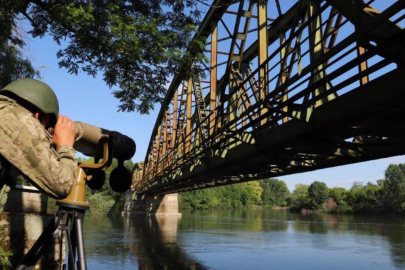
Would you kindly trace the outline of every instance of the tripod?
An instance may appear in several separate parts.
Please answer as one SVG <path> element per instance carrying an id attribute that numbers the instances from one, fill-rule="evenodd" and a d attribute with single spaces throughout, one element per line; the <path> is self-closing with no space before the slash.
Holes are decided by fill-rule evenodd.
<path id="1" fill-rule="evenodd" d="M 104 170 L 110 166 L 112 158 L 110 146 L 106 138 L 103 144 L 103 158 L 98 164 L 79 164 L 76 171 L 76 181 L 70 193 L 66 199 L 57 202 L 59 209 L 54 218 L 43 232 L 15 270 L 29 270 L 33 269 L 45 250 L 52 242 L 54 233 L 59 229 L 62 233 L 62 240 L 65 232 L 69 251 L 68 256 L 68 270 L 75 270 L 76 256 L 76 249 L 78 254 L 77 263 L 77 270 L 87 270 L 83 234 L 83 222 L 85 211 L 89 209 L 90 205 L 85 200 L 85 194 L 86 182 L 101 182 L 103 184 L 105 180 L 105 174 L 97 174 L 97 170 Z M 62 250 L 63 240 L 60 243 L 60 254 L 62 254 Z M 63 218 L 67 214 L 65 224 L 63 224 Z M 89 174 L 89 177 L 86 173 L 86 170 Z"/>
<path id="2" fill-rule="evenodd" d="M 53 219 L 26 255 L 19 266 L 17 266 L 16 270 L 28 270 L 33 269 L 47 247 L 53 243 L 53 235 L 59 229 L 62 233 L 61 237 L 63 240 L 63 234 L 65 233 L 69 251 L 68 256 L 68 270 L 75 270 L 76 255 L 76 248 L 77 250 L 77 270 L 86 270 L 87 268 L 85 256 L 85 252 L 83 234 L 83 222 L 85 211 L 89 209 L 89 206 L 61 201 L 57 202 L 59 206 L 59 210 Z M 60 253 L 62 253 L 63 247 L 63 241 L 60 241 Z M 66 221 L 63 225 L 63 218 L 66 214 Z"/>

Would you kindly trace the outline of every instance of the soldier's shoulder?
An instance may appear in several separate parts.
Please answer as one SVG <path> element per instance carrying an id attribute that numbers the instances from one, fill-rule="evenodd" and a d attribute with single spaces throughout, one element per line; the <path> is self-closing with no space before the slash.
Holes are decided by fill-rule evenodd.
<path id="1" fill-rule="evenodd" d="M 33 120 L 36 120 L 33 116 L 31 112 L 28 111 L 28 110 L 14 102 L 10 102 L 2 100 L 0 100 L 0 119 L 2 119 L 2 122 L 8 121 L 8 124 L 18 124 L 16 125 L 24 124 Z"/>
<path id="2" fill-rule="evenodd" d="M 12 137 L 16 136 L 22 129 L 26 130 L 33 135 L 37 137 L 48 137 L 43 127 L 38 120 L 34 117 L 32 113 L 12 100 L 0 95 L 0 123 L 2 123 L 0 130 L 0 138 L 7 134 Z"/>
<path id="3" fill-rule="evenodd" d="M 7 107 L 14 107 L 19 105 L 12 99 L 0 94 L 0 109 L 3 109 Z"/>
<path id="4" fill-rule="evenodd" d="M 11 103 L 16 103 L 16 101 L 4 95 L 0 94 L 0 102 Z"/>

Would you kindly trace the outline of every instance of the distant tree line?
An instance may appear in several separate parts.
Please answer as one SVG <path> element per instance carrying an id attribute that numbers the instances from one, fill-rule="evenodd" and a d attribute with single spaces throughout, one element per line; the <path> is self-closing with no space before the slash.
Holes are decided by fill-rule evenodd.
<path id="1" fill-rule="evenodd" d="M 253 205 L 274 206 L 287 206 L 290 197 L 290 193 L 285 182 L 275 179 L 265 179 L 263 180 L 243 183 L 205 189 L 180 193 L 179 198 L 179 202 L 180 208 L 187 209 L 228 208 L 235 208 Z"/>
<path id="2" fill-rule="evenodd" d="M 290 204 L 291 209 L 296 210 L 306 209 L 317 210 L 324 210 L 342 212 L 378 212 L 401 213 L 405 213 L 405 164 L 396 165 L 390 164 L 386 170 L 384 179 L 377 180 L 376 184 L 369 182 L 365 185 L 360 182 L 355 182 L 349 191 L 340 187 L 328 188 L 326 184 L 322 182 L 316 181 L 309 185 L 298 184 L 291 195 Z"/>
<path id="3" fill-rule="evenodd" d="M 180 208 L 200 209 L 215 208 L 231 208 L 242 207 L 251 205 L 274 206 L 288 206 L 292 210 L 303 210 L 301 209 L 320 211 L 353 212 L 378 212 L 401 213 L 405 213 L 405 164 L 390 164 L 385 172 L 385 178 L 378 180 L 376 184 L 369 182 L 365 185 L 360 182 L 355 182 L 349 191 L 341 187 L 329 188 L 324 182 L 314 181 L 311 185 L 297 184 L 294 191 L 290 194 L 289 190 L 283 181 L 275 179 L 269 179 L 225 186 L 181 193 L 179 197 Z"/>

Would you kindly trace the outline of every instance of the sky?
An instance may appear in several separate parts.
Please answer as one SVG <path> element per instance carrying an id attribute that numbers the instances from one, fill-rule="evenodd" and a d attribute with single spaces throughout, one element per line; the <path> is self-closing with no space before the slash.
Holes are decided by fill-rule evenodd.
<path id="1" fill-rule="evenodd" d="M 83 73 L 76 75 L 68 74 L 67 69 L 59 69 L 56 54 L 59 48 L 50 36 L 46 36 L 41 39 L 37 38 L 28 40 L 28 45 L 24 51 L 36 67 L 41 69 L 42 80 L 53 89 L 58 97 L 60 108 L 60 114 L 65 115 L 75 121 L 79 121 L 111 130 L 117 131 L 130 137 L 136 142 L 137 148 L 136 155 L 131 159 L 135 162 L 143 161 L 145 157 L 150 138 L 160 108 L 159 104 L 149 115 L 141 115 L 135 112 L 128 113 L 124 112 L 118 112 L 119 101 L 112 94 L 112 90 L 104 82 L 100 74 L 94 78 Z M 379 179 L 384 178 L 384 172 L 389 164 L 405 163 L 405 155 L 384 159 L 343 166 L 287 176 L 278 178 L 285 181 L 288 187 L 292 191 L 297 183 L 310 184 L 316 180 L 324 182 L 330 187 L 339 187 L 350 188 L 355 181 L 359 181 L 365 184 L 369 181 L 374 183 Z"/>

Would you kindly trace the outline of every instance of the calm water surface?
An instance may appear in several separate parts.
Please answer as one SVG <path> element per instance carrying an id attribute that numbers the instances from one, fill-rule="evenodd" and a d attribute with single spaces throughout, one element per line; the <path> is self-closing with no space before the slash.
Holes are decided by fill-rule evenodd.
<path id="1" fill-rule="evenodd" d="M 85 220 L 84 229 L 88 268 L 100 270 L 139 269 L 308 269 L 405 269 L 405 218 L 386 216 L 316 214 L 312 215 L 292 214 L 286 211 L 270 210 L 216 210 L 212 211 L 198 211 L 191 213 L 183 213 L 182 218 L 156 218 L 139 215 L 131 218 L 109 218 L 88 215 Z"/>

